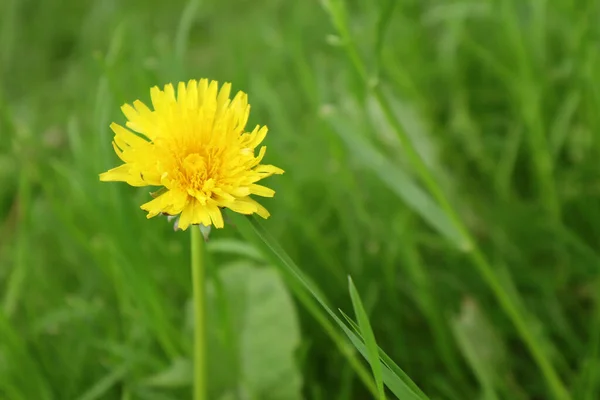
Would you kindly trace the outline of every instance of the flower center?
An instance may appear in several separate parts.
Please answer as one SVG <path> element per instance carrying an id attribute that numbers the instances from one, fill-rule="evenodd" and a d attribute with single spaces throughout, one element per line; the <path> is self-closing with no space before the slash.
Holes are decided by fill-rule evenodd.
<path id="1" fill-rule="evenodd" d="M 196 189 L 201 189 L 204 183 L 207 179 L 207 159 L 198 153 L 191 153 L 186 156 L 181 165 L 181 171 L 184 179 L 189 184 L 187 186 Z"/>
<path id="2" fill-rule="evenodd" d="M 196 153 L 191 153 L 185 157 L 183 163 L 183 167 L 187 174 L 196 174 L 200 172 L 204 172 L 206 170 L 206 166 L 204 158 L 200 154 Z"/>

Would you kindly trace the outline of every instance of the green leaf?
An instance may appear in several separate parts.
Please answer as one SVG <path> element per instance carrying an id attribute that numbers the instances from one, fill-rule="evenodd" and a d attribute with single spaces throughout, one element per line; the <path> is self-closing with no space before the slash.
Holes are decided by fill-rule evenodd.
<path id="1" fill-rule="evenodd" d="M 213 301 L 209 316 L 209 326 L 219 325 L 221 330 L 211 337 L 210 349 L 219 349 L 229 337 L 235 342 L 229 346 L 229 352 L 235 355 L 235 366 L 230 365 L 230 361 L 219 351 L 209 351 L 209 361 L 216 371 L 225 372 L 236 371 L 238 376 L 228 382 L 238 385 L 237 389 L 247 394 L 253 399 L 276 400 L 293 400 L 301 398 L 301 375 L 295 363 L 294 354 L 300 343 L 300 330 L 297 317 L 291 297 L 276 270 L 266 267 L 257 267 L 247 262 L 237 262 L 219 269 L 219 279 L 223 289 L 224 303 Z M 221 320 L 223 313 L 228 317 L 228 321 Z M 222 309 L 225 303 L 227 310 Z M 210 291 L 216 295 L 216 290 Z M 218 380 L 222 378 L 213 377 Z"/>

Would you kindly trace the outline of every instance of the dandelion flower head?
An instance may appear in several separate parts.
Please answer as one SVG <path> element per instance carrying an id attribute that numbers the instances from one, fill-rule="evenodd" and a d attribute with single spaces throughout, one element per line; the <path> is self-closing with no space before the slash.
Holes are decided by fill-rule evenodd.
<path id="1" fill-rule="evenodd" d="M 150 91 L 153 110 L 137 99 L 132 105 L 126 104 L 121 108 L 127 119 L 126 127 L 114 123 L 110 125 L 114 133 L 113 148 L 124 164 L 99 175 L 101 181 L 121 181 L 133 186 L 158 186 L 162 188 L 154 194 L 154 199 L 140 206 L 149 218 L 162 214 L 179 216 L 178 227 L 185 231 L 189 225 L 200 224 L 220 228 L 224 226 L 221 209 L 226 208 L 242 214 L 256 214 L 267 219 L 270 213 L 250 196 L 272 197 L 275 191 L 256 183 L 262 179 L 274 174 L 282 174 L 283 170 L 272 165 L 260 165 L 267 147 L 261 146 L 256 156 L 256 150 L 267 134 L 267 126 L 257 126 L 250 132 L 245 131 L 250 110 L 247 95 L 240 91 L 230 100 L 231 85 L 225 82 L 220 89 L 217 82 L 203 79 L 199 81 L 179 82 L 176 94 L 172 84 L 164 85 L 164 91 L 155 86 Z"/>

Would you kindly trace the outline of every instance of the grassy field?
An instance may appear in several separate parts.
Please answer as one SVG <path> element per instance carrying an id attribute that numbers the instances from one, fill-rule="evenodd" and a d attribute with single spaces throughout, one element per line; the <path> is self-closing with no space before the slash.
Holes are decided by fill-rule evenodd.
<path id="1" fill-rule="evenodd" d="M 118 107 L 137 98 L 148 103 L 150 86 L 205 77 L 228 83 L 248 93 L 252 109 L 249 126 L 269 125 L 267 161 L 287 171 L 267 181 L 278 194 L 263 202 L 273 216 L 258 225 L 233 217 L 235 225 L 213 232 L 207 248 L 210 400 L 373 399 L 384 380 L 387 398 L 469 400 L 523 399 L 592 400 L 600 398 L 600 107 L 600 1 L 596 0 L 381 0 L 373 1 L 193 0 L 182 2 L 96 0 L 80 1 L 0 0 L 0 400 L 190 399 L 192 391 L 191 281 L 188 232 L 175 232 L 165 218 L 146 219 L 139 206 L 149 198 L 147 189 L 99 182 L 98 174 L 117 164 L 109 124 L 126 122 Z M 356 348 L 373 345 L 367 320 L 382 351 L 382 365 L 368 352 L 365 360 Z M 333 319 L 317 301 L 322 299 L 340 320 Z"/>

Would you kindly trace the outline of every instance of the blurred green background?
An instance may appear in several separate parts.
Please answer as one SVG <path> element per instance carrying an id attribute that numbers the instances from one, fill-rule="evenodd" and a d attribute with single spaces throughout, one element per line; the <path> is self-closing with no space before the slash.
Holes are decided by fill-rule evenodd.
<path id="1" fill-rule="evenodd" d="M 574 400 L 600 399 L 600 315 L 599 302 L 600 174 L 600 2 L 596 0 L 401 0 L 303 1 L 263 0 L 119 1 L 115 0 L 63 1 L 0 0 L 0 400 L 191 399 L 191 358 L 189 234 L 174 231 L 164 217 L 147 220 L 139 207 L 148 197 L 148 190 L 98 182 L 98 174 L 118 163 L 111 146 L 110 122 L 125 123 L 119 107 L 138 98 L 148 103 L 150 86 L 203 77 L 233 83 L 233 89 L 248 92 L 252 109 L 249 126 L 269 125 L 267 161 L 287 171 L 267 182 L 278 194 L 263 202 L 273 215 L 263 225 L 318 288 L 331 307 L 355 318 L 346 276 L 351 275 L 366 309 L 377 343 L 431 399 L 567 399 L 563 385 Z M 211 399 L 371 399 L 371 369 L 332 321 L 320 319 L 275 260 L 233 225 L 212 234 L 208 247 Z"/>

